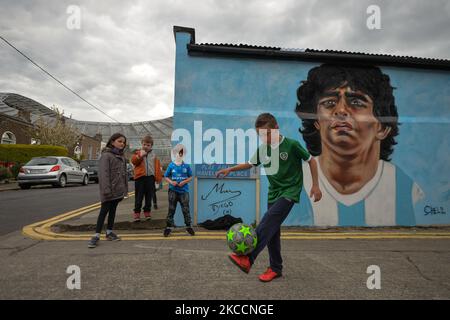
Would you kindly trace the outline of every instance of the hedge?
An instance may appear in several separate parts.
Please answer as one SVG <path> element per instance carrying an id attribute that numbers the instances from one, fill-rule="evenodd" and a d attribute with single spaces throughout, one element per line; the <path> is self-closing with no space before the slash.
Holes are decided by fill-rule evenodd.
<path id="1" fill-rule="evenodd" d="M 68 156 L 68 151 L 65 147 L 46 145 L 37 145 L 15 144 L 0 144 L 0 161 L 5 162 L 13 162 L 23 164 L 27 163 L 30 159 L 34 157 L 45 156 Z"/>

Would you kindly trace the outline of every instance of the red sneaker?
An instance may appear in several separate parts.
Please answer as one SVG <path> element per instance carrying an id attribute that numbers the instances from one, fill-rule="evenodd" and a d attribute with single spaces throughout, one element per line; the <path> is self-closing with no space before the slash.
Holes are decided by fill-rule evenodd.
<path id="1" fill-rule="evenodd" d="M 150 211 L 146 212 L 144 210 L 144 216 L 146 220 L 152 219 L 151 218 L 151 212 Z"/>
<path id="2" fill-rule="evenodd" d="M 230 256 L 229 254 L 229 259 L 244 272 L 247 273 L 249 273 L 251 266 L 250 260 L 248 256 L 242 255 L 244 256 L 240 256 L 235 254 L 231 254 Z"/>
<path id="3" fill-rule="evenodd" d="M 140 212 L 134 212 L 133 215 L 134 221 L 138 222 L 139 220 L 140 222 Z"/>
<path id="4" fill-rule="evenodd" d="M 263 282 L 269 282 L 276 278 L 281 277 L 281 274 L 275 272 L 269 267 L 264 273 L 259 276 L 259 280 Z"/>

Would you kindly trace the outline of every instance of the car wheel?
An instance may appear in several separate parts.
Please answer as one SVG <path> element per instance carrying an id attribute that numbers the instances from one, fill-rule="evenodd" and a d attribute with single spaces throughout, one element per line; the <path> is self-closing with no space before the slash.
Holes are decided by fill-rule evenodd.
<path id="1" fill-rule="evenodd" d="M 59 184 L 58 182 L 59 187 L 63 188 L 65 187 L 67 183 L 67 179 L 65 175 L 63 174 L 62 174 L 59 179 Z"/>
<path id="2" fill-rule="evenodd" d="M 30 189 L 31 187 L 31 185 L 21 184 L 20 183 L 19 187 L 24 190 Z"/>
<path id="3" fill-rule="evenodd" d="M 83 179 L 82 185 L 84 185 L 84 186 L 88 185 L 89 181 L 89 179 L 87 175 L 85 175 Z"/>

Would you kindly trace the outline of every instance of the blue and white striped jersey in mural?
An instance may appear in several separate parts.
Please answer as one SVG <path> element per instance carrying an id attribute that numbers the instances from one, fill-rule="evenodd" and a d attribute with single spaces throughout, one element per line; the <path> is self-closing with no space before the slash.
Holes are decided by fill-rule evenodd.
<path id="1" fill-rule="evenodd" d="M 398 225 L 407 226 L 416 225 L 415 212 L 415 205 L 424 198 L 424 194 L 418 185 L 411 180 L 401 169 L 389 162 L 379 160 L 375 176 L 362 188 L 356 193 L 345 195 L 337 192 L 324 175 L 320 168 L 318 158 L 316 158 L 318 165 L 320 187 L 324 197 L 319 202 L 313 203 L 308 196 L 312 184 L 310 172 L 307 164 L 303 164 L 304 178 L 304 189 L 301 194 L 299 214 L 291 214 L 290 220 L 296 220 L 293 224 L 321 226 L 393 226 Z"/>

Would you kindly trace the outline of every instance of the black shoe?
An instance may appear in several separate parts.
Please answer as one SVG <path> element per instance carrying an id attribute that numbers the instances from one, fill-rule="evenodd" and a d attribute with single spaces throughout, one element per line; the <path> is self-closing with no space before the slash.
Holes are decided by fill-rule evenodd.
<path id="1" fill-rule="evenodd" d="M 112 232 L 111 231 L 108 235 L 107 233 L 106 239 L 109 241 L 120 241 L 121 239 L 121 238 L 117 236 L 117 235 Z"/>
<path id="2" fill-rule="evenodd" d="M 97 246 L 98 242 L 100 239 L 97 237 L 95 236 L 91 238 L 88 244 L 88 248 L 95 248 Z"/>
<path id="3" fill-rule="evenodd" d="M 157 204 L 154 204 L 154 209 L 157 210 L 158 208 Z"/>
<path id="4" fill-rule="evenodd" d="M 191 236 L 195 236 L 195 231 L 191 228 L 193 227 L 187 227 L 186 230 Z"/>
<path id="5" fill-rule="evenodd" d="M 166 228 L 164 231 L 163 235 L 165 236 L 163 237 L 168 237 L 170 234 L 172 230 L 170 228 Z"/>

